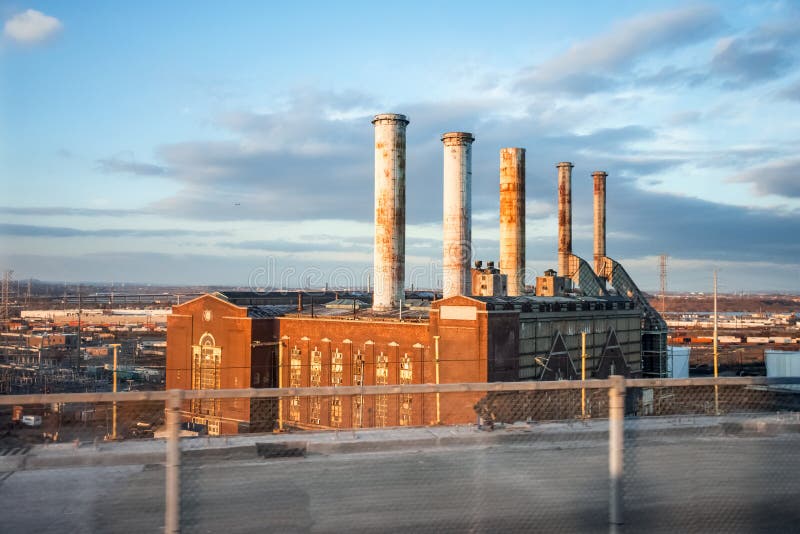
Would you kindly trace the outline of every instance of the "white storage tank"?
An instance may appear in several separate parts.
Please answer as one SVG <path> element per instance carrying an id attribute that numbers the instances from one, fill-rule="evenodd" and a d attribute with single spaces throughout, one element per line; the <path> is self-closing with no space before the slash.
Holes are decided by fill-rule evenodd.
<path id="1" fill-rule="evenodd" d="M 800 377 L 800 351 L 765 350 L 765 358 L 767 377 Z"/>
<path id="2" fill-rule="evenodd" d="M 682 346 L 668 346 L 667 361 L 667 372 L 669 378 L 689 378 L 689 363 L 691 348 Z"/>

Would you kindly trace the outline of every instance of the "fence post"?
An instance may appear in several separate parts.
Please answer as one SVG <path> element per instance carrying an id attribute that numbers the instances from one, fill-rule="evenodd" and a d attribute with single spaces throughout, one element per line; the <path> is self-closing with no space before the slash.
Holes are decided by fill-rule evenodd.
<path id="1" fill-rule="evenodd" d="M 165 493 L 166 497 L 165 516 L 165 534 L 180 533 L 180 466 L 181 462 L 180 439 L 180 414 L 182 395 L 182 390 L 169 390 L 166 409 L 167 440 L 166 445 L 166 471 L 165 476 L 166 484 Z"/>
<path id="2" fill-rule="evenodd" d="M 624 423 L 625 395 L 626 385 L 624 377 L 615 375 L 610 377 L 612 384 L 609 390 L 609 490 L 609 522 L 613 525 L 623 524 L 623 477 Z"/>

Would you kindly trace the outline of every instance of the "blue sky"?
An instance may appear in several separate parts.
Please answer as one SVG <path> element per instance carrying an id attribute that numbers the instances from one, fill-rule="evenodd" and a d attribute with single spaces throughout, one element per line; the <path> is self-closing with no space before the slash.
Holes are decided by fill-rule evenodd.
<path id="1" fill-rule="evenodd" d="M 372 115 L 388 111 L 408 114 L 408 277 L 423 286 L 436 280 L 441 256 L 441 132 L 459 130 L 473 131 L 473 235 L 477 258 L 497 258 L 498 150 L 507 145 L 528 149 L 528 268 L 535 273 L 554 266 L 556 257 L 556 162 L 574 161 L 575 252 L 591 257 L 591 171 L 608 171 L 608 254 L 622 262 L 646 290 L 658 287 L 657 254 L 669 254 L 670 289 L 706 291 L 716 266 L 724 290 L 800 290 L 800 121 L 800 6 L 795 2 L 666 2 L 406 3 L 401 8 L 362 3 L 304 3 L 293 6 L 260 2 L 200 3 L 11 2 L 0 2 L 0 110 L 0 170 L 6 195 L 0 196 L 0 266 L 21 278 L 235 285 L 343 281 L 345 267 L 359 283 L 371 267 L 372 205 Z"/>

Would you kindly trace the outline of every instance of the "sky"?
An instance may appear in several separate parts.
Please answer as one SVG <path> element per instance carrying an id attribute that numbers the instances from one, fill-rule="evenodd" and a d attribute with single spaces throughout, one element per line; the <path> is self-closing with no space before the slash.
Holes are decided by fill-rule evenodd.
<path id="1" fill-rule="evenodd" d="M 663 1 L 567 2 L 405 2 L 401 5 L 352 2 L 32 2 L 0 0 L 0 269 L 13 269 L 16 279 L 226 285 L 258 288 L 365 284 L 372 266 L 373 214 L 373 114 L 407 114 L 407 283 L 429 288 L 441 279 L 442 132 L 473 132 L 473 240 L 475 259 L 496 260 L 499 247 L 499 148 L 513 146 L 527 148 L 527 279 L 556 266 L 557 162 L 573 161 L 573 252 L 592 260 L 592 171 L 607 171 L 607 253 L 624 265 L 645 291 L 659 289 L 658 255 L 667 253 L 669 291 L 709 291 L 717 268 L 722 291 L 800 291 L 800 1 L 667 2 Z"/>

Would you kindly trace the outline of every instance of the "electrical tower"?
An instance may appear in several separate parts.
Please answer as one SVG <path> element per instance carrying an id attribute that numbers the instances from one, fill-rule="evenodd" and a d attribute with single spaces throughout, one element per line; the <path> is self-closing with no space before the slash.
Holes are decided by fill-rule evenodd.
<path id="1" fill-rule="evenodd" d="M 3 320 L 8 320 L 10 317 L 9 304 L 10 306 L 10 285 L 11 277 L 14 271 L 12 270 L 6 270 L 3 275 L 2 286 L 0 290 L 2 301 L 2 312 L 1 310 Z"/>
<path id="2" fill-rule="evenodd" d="M 661 310 L 662 315 L 666 310 L 665 302 L 667 287 L 667 260 L 668 256 L 665 254 L 661 254 L 659 257 L 660 273 L 660 288 Z"/>

